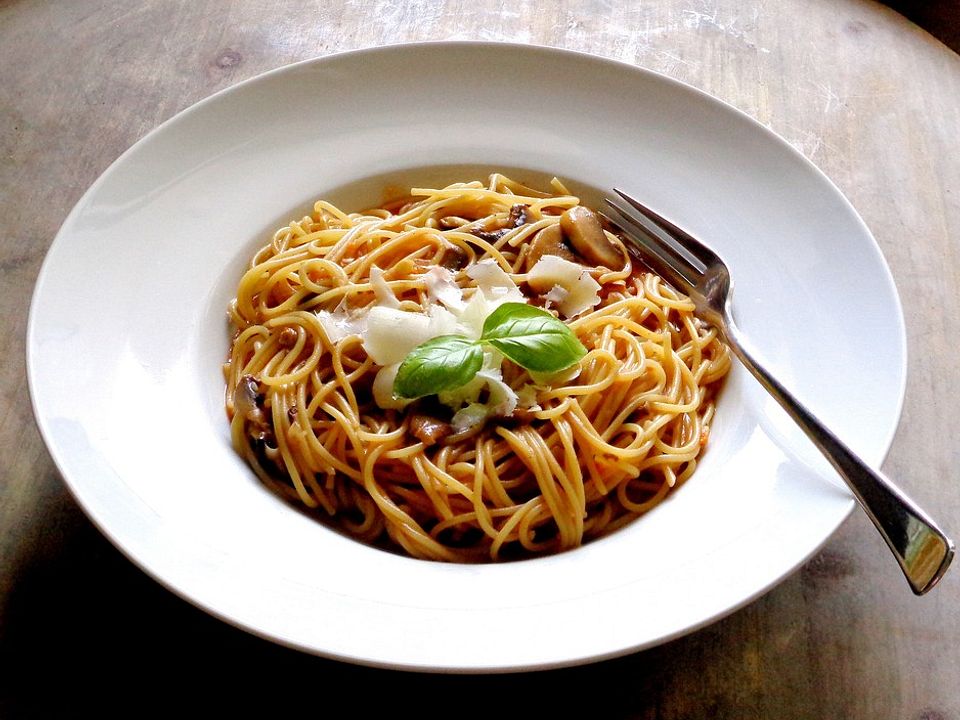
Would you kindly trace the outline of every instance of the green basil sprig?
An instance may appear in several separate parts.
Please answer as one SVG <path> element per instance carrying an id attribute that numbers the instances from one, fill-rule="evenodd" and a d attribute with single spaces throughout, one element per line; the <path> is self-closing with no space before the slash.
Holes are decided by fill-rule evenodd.
<path id="1" fill-rule="evenodd" d="M 398 371 L 394 385 L 394 391 L 399 397 L 412 399 L 461 387 L 471 380 L 481 368 L 483 361 L 483 350 L 478 343 L 463 336 L 447 335 L 434 338 L 423 343 L 416 348 L 405 358 Z"/>
<path id="2" fill-rule="evenodd" d="M 529 370 L 544 373 L 558 372 L 573 365 L 586 355 L 587 350 L 566 325 L 546 311 L 523 303 L 504 303 L 485 319 L 481 337 L 474 341 L 462 336 L 452 335 L 440 336 L 424 342 L 409 353 L 400 366 L 394 384 L 394 392 L 398 397 L 412 399 L 454 389 L 468 383 L 482 367 L 483 357 L 482 345 L 490 345 L 515 363 Z"/>

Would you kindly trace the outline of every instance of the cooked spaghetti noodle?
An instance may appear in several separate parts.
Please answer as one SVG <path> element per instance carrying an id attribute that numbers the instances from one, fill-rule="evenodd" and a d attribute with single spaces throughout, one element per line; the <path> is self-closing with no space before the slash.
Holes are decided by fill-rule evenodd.
<path id="1" fill-rule="evenodd" d="M 229 312 L 236 331 L 225 372 L 233 445 L 266 484 L 360 540 L 422 558 L 451 561 L 488 561 L 558 552 L 613 531 L 653 508 L 693 473 L 708 437 L 717 389 L 731 362 L 715 331 L 694 316 L 694 304 L 644 268 L 608 227 L 603 235 L 618 261 L 600 265 L 571 244 L 561 221 L 580 202 L 555 179 L 551 193 L 537 191 L 495 173 L 487 182 L 458 183 L 442 189 L 412 189 L 409 196 L 362 213 L 347 213 L 324 201 L 317 202 L 312 214 L 279 230 L 256 254 L 241 280 Z M 400 325 L 377 340 L 373 320 L 375 308 L 389 308 L 393 318 L 417 320 L 418 333 L 441 315 L 462 330 L 471 307 L 495 307 L 503 295 L 559 314 L 588 352 L 575 367 L 545 378 L 489 351 L 471 397 L 443 395 L 408 402 L 392 395 L 396 345 L 407 333 Z M 549 255 L 555 265 L 578 268 L 569 283 L 540 272 L 537 264 Z"/>

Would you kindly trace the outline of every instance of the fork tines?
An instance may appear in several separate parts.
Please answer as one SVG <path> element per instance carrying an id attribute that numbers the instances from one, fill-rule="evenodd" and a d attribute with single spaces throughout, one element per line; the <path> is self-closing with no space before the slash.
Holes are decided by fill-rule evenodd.
<path id="1" fill-rule="evenodd" d="M 628 205 L 606 197 L 606 204 L 614 211 L 615 218 L 601 213 L 610 222 L 624 231 L 625 235 L 636 244 L 651 268 L 680 289 L 689 292 L 689 288 L 696 285 L 715 258 L 712 252 L 684 231 L 648 207 L 618 189 L 613 189 Z"/>

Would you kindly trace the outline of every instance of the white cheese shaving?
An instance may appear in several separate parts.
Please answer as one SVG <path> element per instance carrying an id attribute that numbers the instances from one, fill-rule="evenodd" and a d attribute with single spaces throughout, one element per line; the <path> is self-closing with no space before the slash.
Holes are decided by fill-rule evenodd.
<path id="1" fill-rule="evenodd" d="M 528 383 L 523 385 L 517 393 L 517 402 L 520 407 L 539 410 L 540 406 L 537 402 L 537 387 L 531 383 Z"/>
<path id="2" fill-rule="evenodd" d="M 441 303 L 451 310 L 456 311 L 464 310 L 465 305 L 462 295 L 462 291 L 455 281 L 453 272 L 448 269 L 438 266 L 433 266 L 422 276 L 428 291 L 429 298 L 433 301 Z"/>
<path id="3" fill-rule="evenodd" d="M 458 332 L 473 340 L 478 339 L 482 333 L 483 324 L 488 315 L 497 307 L 489 302 L 483 293 L 478 290 L 471 298 L 462 311 L 458 315 Z"/>
<path id="4" fill-rule="evenodd" d="M 402 409 L 412 401 L 410 400 L 399 398 L 394 395 L 394 385 L 397 373 L 401 363 L 398 362 L 384 367 L 380 369 L 375 377 L 372 387 L 372 391 L 374 399 L 377 405 L 384 409 Z"/>
<path id="5" fill-rule="evenodd" d="M 429 307 L 428 312 L 430 319 L 430 327 L 431 337 L 437 337 L 445 335 L 457 334 L 458 324 L 456 315 L 438 305 L 433 305 Z"/>
<path id="6" fill-rule="evenodd" d="M 487 299 L 497 305 L 507 302 L 526 302 L 525 298 L 510 276 L 504 271 L 495 260 L 487 258 L 472 265 L 466 270 L 466 274 L 475 281 L 478 287 Z"/>
<path id="7" fill-rule="evenodd" d="M 464 385 L 438 394 L 439 401 L 455 410 L 466 404 L 476 402 L 480 394 L 486 385 L 485 379 L 479 373 L 498 373 L 504 356 L 497 351 L 492 349 L 484 351 L 481 368 L 477 375 Z"/>
<path id="8" fill-rule="evenodd" d="M 600 286 L 589 273 L 588 269 L 581 265 L 554 255 L 543 255 L 531 269 L 527 277 L 528 285 L 537 292 L 547 293 L 548 299 L 556 302 L 561 314 L 568 318 L 574 317 L 596 306 L 600 301 L 599 292 Z M 567 294 L 553 293 L 559 287 Z"/>
<path id="9" fill-rule="evenodd" d="M 336 310 L 332 312 L 320 310 L 316 312 L 317 318 L 324 330 L 330 343 L 335 345 L 343 339 L 352 335 L 363 335 L 366 330 L 366 317 L 364 313 L 351 316 L 345 310 Z"/>
<path id="10" fill-rule="evenodd" d="M 482 368 L 472 380 L 462 387 L 438 394 L 439 401 L 455 411 L 451 423 L 457 431 L 463 431 L 481 423 L 494 416 L 511 416 L 519 402 L 518 394 L 503 381 L 500 368 L 503 358 L 501 354 L 494 351 L 484 352 L 484 362 Z M 488 392 L 486 402 L 480 403 L 479 398 L 484 391 Z"/>
<path id="11" fill-rule="evenodd" d="M 461 432 L 481 424 L 486 421 L 489 414 L 488 406 L 477 403 L 473 403 L 456 412 L 451 419 L 451 423 L 457 432 Z"/>
<path id="12" fill-rule="evenodd" d="M 383 276 L 383 271 L 374 264 L 370 269 L 369 280 L 375 295 L 377 303 L 381 306 L 388 308 L 399 308 L 400 304 L 388 285 Z"/>
<path id="13" fill-rule="evenodd" d="M 495 260 L 488 258 L 470 265 L 465 272 L 485 292 L 495 287 L 500 287 L 508 289 L 517 287 L 514 282 Z"/>
<path id="14" fill-rule="evenodd" d="M 473 340 L 480 337 L 485 319 L 498 307 L 508 302 L 527 303 L 525 297 L 507 273 L 492 259 L 484 259 L 470 266 L 466 271 L 467 275 L 477 283 L 478 289 L 458 314 L 459 332 Z"/>
<path id="15" fill-rule="evenodd" d="M 551 305 L 559 305 L 565 301 L 569 296 L 570 292 L 560 285 L 554 285 L 550 291 L 543 297 L 548 304 L 548 308 Z"/>
<path id="16" fill-rule="evenodd" d="M 365 350 L 375 363 L 384 366 L 378 373 L 374 382 L 374 399 L 381 408 L 403 408 L 408 402 L 393 397 L 393 386 L 400 364 L 414 348 L 430 339 L 444 335 L 458 334 L 475 340 L 480 337 L 485 320 L 496 308 L 507 302 L 526 302 L 525 298 L 511 278 L 495 261 L 489 259 L 473 264 L 465 273 L 477 283 L 477 289 L 468 302 L 464 302 L 462 292 L 455 282 L 453 273 L 442 267 L 432 267 L 423 276 L 431 302 L 425 312 L 407 312 L 399 310 L 399 303 L 383 279 L 383 273 L 375 266 L 371 268 L 370 280 L 377 298 L 377 304 L 368 311 L 364 319 L 363 342 Z M 500 367 L 504 356 L 494 351 L 486 351 L 481 371 L 469 382 L 460 388 L 438 394 L 439 400 L 454 411 L 453 425 L 459 430 L 469 428 L 493 416 L 511 415 L 519 402 L 518 394 L 503 381 Z M 486 391 L 486 402 L 480 403 L 478 398 Z"/>
<path id="17" fill-rule="evenodd" d="M 366 315 L 366 330 L 363 341 L 364 349 L 378 365 L 388 365 L 402 361 L 414 348 L 432 338 L 455 333 L 457 328 L 456 318 L 448 311 L 439 306 L 430 306 L 429 314 L 403 311 L 374 305 Z"/>
<path id="18" fill-rule="evenodd" d="M 400 310 L 379 306 L 372 307 L 367 316 L 367 332 L 363 341 L 364 349 L 377 364 L 385 366 L 402 361 L 410 351 L 430 338 L 430 317 L 421 313 L 405 312 Z"/>
<path id="19" fill-rule="evenodd" d="M 483 422 L 491 417 L 498 416 L 504 417 L 512 415 L 518 404 L 517 394 L 502 380 L 498 369 L 495 374 L 478 373 L 477 377 L 488 390 L 488 398 L 486 403 L 472 402 L 457 411 L 452 418 L 451 423 L 457 431 L 463 431 Z"/>
<path id="20" fill-rule="evenodd" d="M 489 395 L 486 405 L 490 407 L 492 414 L 502 416 L 511 416 L 518 403 L 518 397 L 516 392 L 506 383 L 502 379 L 501 371 L 498 367 L 495 371 L 481 371 L 476 375 L 486 382 Z"/>

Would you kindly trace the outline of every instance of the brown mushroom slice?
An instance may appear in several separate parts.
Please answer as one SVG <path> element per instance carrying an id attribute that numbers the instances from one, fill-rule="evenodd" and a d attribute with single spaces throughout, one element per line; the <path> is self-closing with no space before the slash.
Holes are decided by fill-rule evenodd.
<path id="1" fill-rule="evenodd" d="M 488 242 L 496 242 L 506 235 L 510 231 L 523 225 L 529 223 L 529 206 L 521 204 L 514 204 L 510 209 L 508 216 L 505 220 L 502 219 L 492 223 L 489 222 L 480 228 L 473 228 L 470 233 Z"/>
<path id="2" fill-rule="evenodd" d="M 509 218 L 510 227 L 517 228 L 529 222 L 529 207 L 526 205 L 520 204 L 516 204 L 510 207 Z"/>
<path id="3" fill-rule="evenodd" d="M 566 238 L 577 252 L 590 263 L 603 266 L 613 270 L 621 270 L 625 265 L 625 257 L 606 236 L 597 215 L 587 207 L 575 206 L 562 213 L 560 220 L 560 226 Z"/>
<path id="4" fill-rule="evenodd" d="M 527 272 L 545 255 L 555 255 L 572 262 L 576 261 L 576 257 L 567 246 L 563 239 L 563 234 L 558 223 L 546 227 L 539 231 L 530 243 L 525 260 L 525 268 Z"/>
<path id="5" fill-rule="evenodd" d="M 451 271 L 458 271 L 466 267 L 469 262 L 469 256 L 463 249 L 455 245 L 450 245 L 443 250 L 439 263 L 437 264 Z"/>
<path id="6" fill-rule="evenodd" d="M 411 416 L 409 425 L 410 433 L 419 440 L 428 446 L 435 444 L 453 432 L 453 427 L 448 423 L 437 419 L 429 415 L 417 413 Z"/>
<path id="7" fill-rule="evenodd" d="M 244 375 L 234 390 L 234 411 L 259 430 L 269 429 L 269 424 L 265 414 L 258 404 L 259 386 L 255 378 L 250 375 Z"/>

